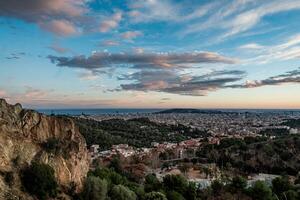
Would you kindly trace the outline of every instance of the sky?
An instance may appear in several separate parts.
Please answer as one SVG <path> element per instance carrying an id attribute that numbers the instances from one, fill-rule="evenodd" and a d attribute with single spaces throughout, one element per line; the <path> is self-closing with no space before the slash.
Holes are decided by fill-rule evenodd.
<path id="1" fill-rule="evenodd" d="M 120 0 L 53 0 L 49 1 L 39 0 L 0 0 L 0 98 L 4 98 L 11 103 L 22 103 L 24 107 L 33 108 L 173 108 L 235 108 L 300 109 L 300 0 Z"/>

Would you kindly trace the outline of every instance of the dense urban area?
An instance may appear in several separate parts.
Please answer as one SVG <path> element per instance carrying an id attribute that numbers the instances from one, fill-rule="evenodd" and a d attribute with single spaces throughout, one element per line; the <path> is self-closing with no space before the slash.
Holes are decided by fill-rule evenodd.
<path id="1" fill-rule="evenodd" d="M 82 114 L 74 118 L 89 147 L 93 171 L 92 176 L 111 181 L 108 174 L 117 172 L 129 180 L 143 185 L 143 192 L 139 195 L 139 189 L 126 186 L 136 193 L 138 199 L 261 199 L 299 199 L 299 180 L 300 160 L 300 112 L 294 111 L 236 111 L 232 112 L 222 111 L 207 111 L 184 109 L 173 109 L 155 113 L 107 114 L 92 116 Z"/>

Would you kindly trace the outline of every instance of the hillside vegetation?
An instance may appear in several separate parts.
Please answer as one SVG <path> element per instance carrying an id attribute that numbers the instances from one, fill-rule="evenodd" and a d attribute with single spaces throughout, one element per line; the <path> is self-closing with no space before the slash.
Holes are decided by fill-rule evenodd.
<path id="1" fill-rule="evenodd" d="M 192 138 L 204 137 L 208 135 L 207 131 L 202 131 L 195 129 L 191 129 L 183 125 L 168 125 L 152 122 L 147 118 L 141 118 L 128 120 L 118 119 L 114 119 L 101 121 L 97 121 L 89 119 L 76 118 L 75 122 L 79 127 L 80 132 L 84 136 L 86 140 L 88 145 L 95 144 L 99 144 L 102 149 L 109 149 L 112 145 L 117 144 L 123 143 L 128 144 L 132 146 L 139 147 L 150 147 L 152 142 L 178 142 Z"/>
<path id="2" fill-rule="evenodd" d="M 253 140 L 229 139 L 222 140 L 220 145 L 213 145 L 207 144 L 197 152 L 198 157 L 206 158 L 210 162 L 215 162 L 221 167 L 228 167 L 228 166 L 236 168 L 245 173 L 255 173 L 253 172 L 266 173 L 281 174 L 285 173 L 291 175 L 296 175 L 300 170 L 300 136 L 287 136 L 272 140 L 266 140 L 262 137 L 261 141 Z"/>

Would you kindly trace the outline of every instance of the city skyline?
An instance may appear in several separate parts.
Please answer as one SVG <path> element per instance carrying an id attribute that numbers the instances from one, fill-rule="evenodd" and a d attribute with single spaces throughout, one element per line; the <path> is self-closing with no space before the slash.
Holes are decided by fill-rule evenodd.
<path id="1" fill-rule="evenodd" d="M 300 0 L 282 0 L 266 1 L 244 0 L 201 1 L 173 0 L 57 0 L 50 1 L 29 0 L 0 1 L 0 45 L 1 51 L 0 98 L 5 98 L 11 103 L 21 103 L 28 108 L 173 108 L 177 107 L 188 108 L 237 108 L 300 109 L 300 30 L 299 26 L 300 16 Z"/>

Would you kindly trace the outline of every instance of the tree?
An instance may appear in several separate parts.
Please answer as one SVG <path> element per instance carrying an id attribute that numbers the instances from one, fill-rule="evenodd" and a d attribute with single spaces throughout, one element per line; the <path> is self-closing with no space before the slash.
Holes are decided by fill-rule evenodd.
<path id="1" fill-rule="evenodd" d="M 146 192 L 159 191 L 161 188 L 161 184 L 157 177 L 156 178 L 155 174 L 149 174 L 145 177 L 145 181 L 144 186 Z"/>
<path id="2" fill-rule="evenodd" d="M 171 191 L 167 193 L 167 198 L 170 200 L 185 200 L 185 198 L 179 193 L 175 191 Z"/>
<path id="3" fill-rule="evenodd" d="M 83 195 L 82 195 L 84 200 L 105 200 L 107 195 L 107 181 L 105 180 L 103 180 L 98 177 L 93 176 L 89 176 L 86 181 L 84 186 Z"/>
<path id="4" fill-rule="evenodd" d="M 272 200 L 272 190 L 264 183 L 266 182 L 261 181 L 257 181 L 249 190 L 249 195 L 253 198 L 251 199 L 260 200 Z"/>
<path id="5" fill-rule="evenodd" d="M 298 193 L 293 190 L 287 190 L 289 191 L 285 192 L 285 195 L 286 199 L 291 200 L 299 200 L 300 197 Z"/>
<path id="6" fill-rule="evenodd" d="M 240 176 L 237 176 L 233 178 L 231 184 L 232 185 L 230 185 L 234 192 L 235 191 L 242 191 L 246 188 L 247 184 L 247 182 L 244 178 Z"/>
<path id="7" fill-rule="evenodd" d="M 188 186 L 188 182 L 187 181 L 183 176 L 177 175 L 166 175 L 163 179 L 163 183 L 166 190 L 171 191 L 173 191 L 172 190 L 182 194 L 184 194 Z"/>
<path id="8" fill-rule="evenodd" d="M 188 171 L 190 167 L 190 165 L 186 163 L 183 163 L 179 165 L 178 168 L 185 176 Z"/>
<path id="9" fill-rule="evenodd" d="M 57 194 L 57 182 L 54 175 L 54 171 L 52 167 L 46 164 L 39 163 L 35 162 L 33 162 L 29 167 L 24 170 L 23 171 L 21 177 L 22 183 L 27 192 L 37 197 L 41 200 L 47 199 L 49 197 L 55 197 Z"/>
<path id="10" fill-rule="evenodd" d="M 166 196 L 162 193 L 160 192 L 149 192 L 151 193 L 147 193 L 144 198 L 144 200 L 167 200 Z"/>
<path id="11" fill-rule="evenodd" d="M 290 183 L 288 179 L 288 177 L 278 177 L 274 179 L 273 178 L 272 185 L 272 189 L 275 194 L 279 197 L 282 197 L 284 192 L 285 192 L 291 189 L 291 187 Z"/>
<path id="12" fill-rule="evenodd" d="M 195 200 L 197 195 L 197 188 L 195 183 L 193 182 L 189 182 L 188 186 L 185 193 L 184 197 L 189 200 Z"/>
<path id="13" fill-rule="evenodd" d="M 118 173 L 122 173 L 123 171 L 121 166 L 120 159 L 118 156 L 115 156 L 111 161 L 109 167 L 110 168 L 111 168 Z"/>
<path id="14" fill-rule="evenodd" d="M 224 186 L 222 182 L 218 180 L 214 180 L 211 184 L 211 188 L 212 188 L 214 194 L 218 194 L 222 191 Z"/>
<path id="15" fill-rule="evenodd" d="M 136 200 L 136 194 L 132 191 L 126 187 L 122 185 L 115 185 L 112 189 L 110 197 L 111 197 L 111 200 Z"/>

